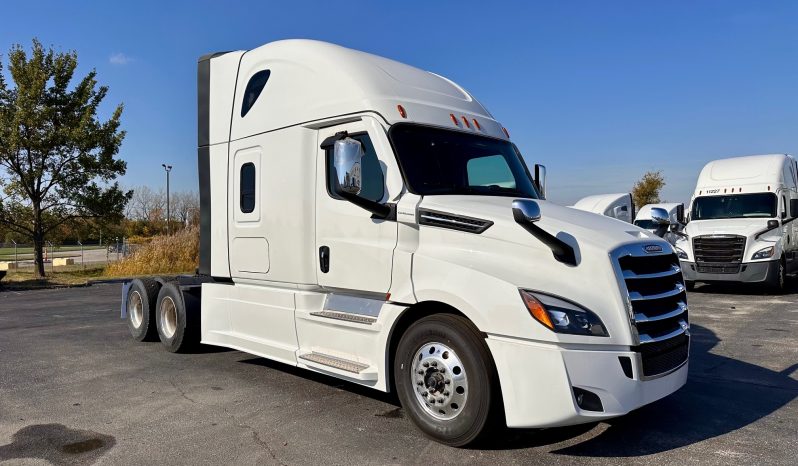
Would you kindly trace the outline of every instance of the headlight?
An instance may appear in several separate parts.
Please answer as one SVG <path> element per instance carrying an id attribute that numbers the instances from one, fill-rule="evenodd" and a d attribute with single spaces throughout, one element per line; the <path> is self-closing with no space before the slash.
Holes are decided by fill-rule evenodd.
<path id="1" fill-rule="evenodd" d="M 678 247 L 673 246 L 679 259 L 688 260 L 688 256 L 686 252 Z"/>
<path id="2" fill-rule="evenodd" d="M 755 252 L 751 258 L 752 260 L 763 259 L 769 258 L 773 256 L 775 251 L 775 247 L 774 246 L 770 246 L 770 247 L 765 248 L 758 250 L 760 251 Z"/>
<path id="3" fill-rule="evenodd" d="M 595 336 L 609 336 L 605 326 L 596 314 L 573 303 L 551 296 L 525 290 L 519 290 L 522 298 L 526 306 L 533 318 L 551 330 L 558 333 Z"/>

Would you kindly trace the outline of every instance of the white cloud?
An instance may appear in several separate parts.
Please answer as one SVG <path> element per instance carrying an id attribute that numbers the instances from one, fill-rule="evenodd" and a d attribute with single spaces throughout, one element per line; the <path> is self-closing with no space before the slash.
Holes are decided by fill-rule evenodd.
<path id="1" fill-rule="evenodd" d="M 133 58 L 128 56 L 121 52 L 112 54 L 109 58 L 109 62 L 114 65 L 126 65 L 134 61 Z"/>

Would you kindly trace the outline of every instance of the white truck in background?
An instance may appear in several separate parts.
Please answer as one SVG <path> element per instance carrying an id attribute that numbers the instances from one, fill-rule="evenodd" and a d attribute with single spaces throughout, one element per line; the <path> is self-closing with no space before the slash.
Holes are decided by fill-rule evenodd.
<path id="1" fill-rule="evenodd" d="M 124 286 L 122 312 L 135 339 L 159 339 L 169 351 L 183 351 L 198 342 L 232 348 L 384 391 L 396 391 L 406 413 L 428 436 L 451 446 L 467 445 L 499 423 L 511 427 L 546 427 L 591 422 L 618 416 L 673 393 L 686 383 L 690 337 L 685 289 L 676 256 L 668 243 L 642 230 L 631 231 L 619 222 L 545 202 L 542 166 L 530 171 L 500 123 L 466 90 L 446 78 L 384 58 L 317 41 L 287 39 L 250 50 L 202 56 L 198 65 L 198 144 L 201 220 L 199 275 L 192 277 L 138 279 Z"/>
<path id="2" fill-rule="evenodd" d="M 572 207 L 581 210 L 594 213 L 623 221 L 631 224 L 635 215 L 635 208 L 633 199 L 631 193 L 614 193 L 612 194 L 601 194 L 588 196 L 581 199 L 575 203 Z"/>
<path id="3" fill-rule="evenodd" d="M 722 159 L 708 162 L 700 173 L 690 205 L 688 222 L 675 246 L 688 287 L 693 287 L 695 282 L 747 282 L 767 284 L 776 289 L 784 290 L 787 275 L 797 271 L 798 231 L 795 220 L 798 214 L 798 167 L 792 156 L 784 154 L 770 154 Z"/>

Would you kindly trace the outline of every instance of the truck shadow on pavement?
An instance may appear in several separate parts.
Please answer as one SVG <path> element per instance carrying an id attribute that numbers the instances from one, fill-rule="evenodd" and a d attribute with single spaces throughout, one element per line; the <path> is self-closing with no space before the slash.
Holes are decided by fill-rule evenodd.
<path id="1" fill-rule="evenodd" d="M 526 431 L 517 431 L 502 443 L 493 448 L 508 449 L 549 445 L 564 442 L 572 445 L 555 448 L 551 453 L 561 455 L 591 457 L 634 457 L 669 451 L 726 434 L 751 424 L 783 407 L 798 396 L 798 382 L 789 376 L 798 369 L 797 363 L 780 372 L 738 360 L 709 353 L 719 341 L 715 334 L 704 327 L 692 325 L 691 359 L 687 385 L 673 395 L 619 418 L 603 422 L 609 427 L 592 437 L 588 431 L 596 426 L 547 429 L 531 435 Z"/>
<path id="2" fill-rule="evenodd" d="M 552 429 L 504 429 L 476 448 L 492 450 L 512 450 L 539 447 L 558 455 L 588 457 L 636 457 L 669 451 L 729 433 L 753 423 L 783 407 L 798 396 L 798 382 L 789 376 L 798 369 L 797 363 L 782 371 L 776 371 L 709 352 L 720 341 L 713 332 L 701 326 L 691 325 L 692 339 L 688 383 L 673 395 L 619 418 L 602 422 Z M 260 358 L 250 358 L 240 362 L 268 367 L 397 406 L 398 402 L 393 395 Z M 401 409 L 395 408 L 376 416 L 391 418 L 404 417 Z"/>

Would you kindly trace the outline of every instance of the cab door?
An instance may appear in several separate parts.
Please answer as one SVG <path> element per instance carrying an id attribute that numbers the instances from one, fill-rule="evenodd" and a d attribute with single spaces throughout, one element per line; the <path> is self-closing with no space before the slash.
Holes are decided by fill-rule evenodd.
<path id="1" fill-rule="evenodd" d="M 365 117 L 361 120 L 322 129 L 318 133 L 316 185 L 316 243 L 318 284 L 332 291 L 357 294 L 367 293 L 384 294 L 390 290 L 393 255 L 397 242 L 397 223 L 393 220 L 372 218 L 372 213 L 336 195 L 331 188 L 331 180 L 335 173 L 333 169 L 332 146 L 321 147 L 323 141 L 343 131 L 361 143 L 364 155 L 361 160 L 362 186 L 360 196 L 382 204 L 400 193 L 390 193 L 388 187 L 393 171 L 399 172 L 384 130 L 372 117 Z"/>

